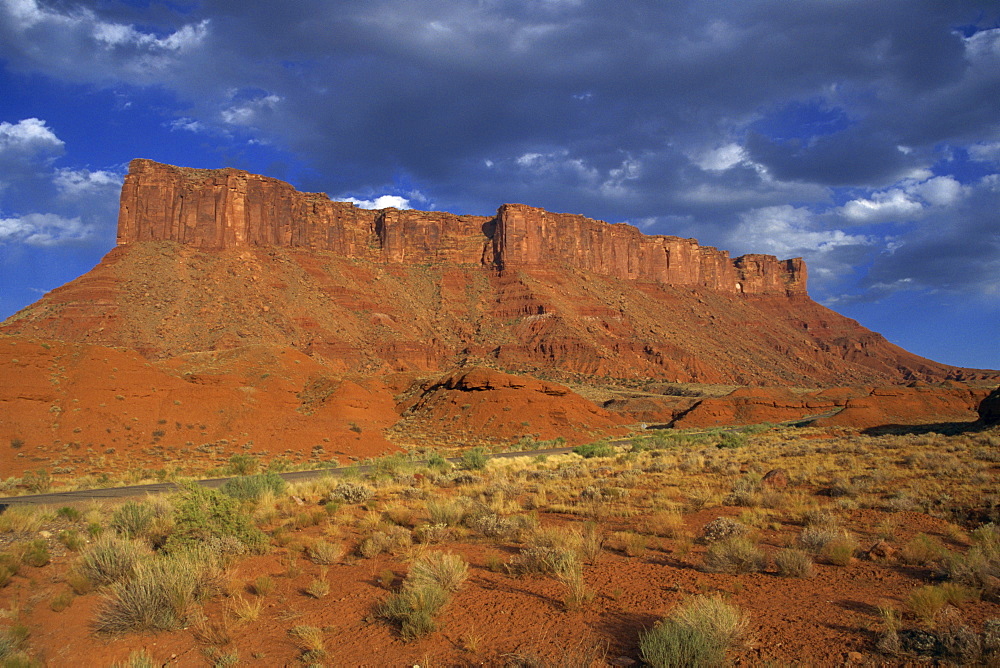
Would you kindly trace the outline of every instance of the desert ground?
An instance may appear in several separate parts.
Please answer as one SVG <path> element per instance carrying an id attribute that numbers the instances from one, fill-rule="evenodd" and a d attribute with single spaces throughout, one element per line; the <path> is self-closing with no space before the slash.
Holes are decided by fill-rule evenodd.
<path id="1" fill-rule="evenodd" d="M 483 446 L 471 449 L 414 446 L 368 461 L 374 468 L 287 486 L 273 472 L 277 459 L 236 452 L 213 464 L 214 471 L 240 475 L 217 492 L 183 484 L 177 493 L 120 502 L 44 507 L 11 504 L 0 517 L 0 657 L 6 666 L 179 666 L 502 665 L 511 666 L 748 665 L 903 665 L 921 661 L 949 665 L 995 665 L 1000 658 L 1000 530 L 996 524 L 1000 429 L 972 421 L 877 430 L 762 425 L 729 430 L 647 430 L 579 446 L 570 454 L 490 460 Z M 442 456 L 464 453 L 456 466 Z M 122 463 L 123 474 L 144 462 Z"/>

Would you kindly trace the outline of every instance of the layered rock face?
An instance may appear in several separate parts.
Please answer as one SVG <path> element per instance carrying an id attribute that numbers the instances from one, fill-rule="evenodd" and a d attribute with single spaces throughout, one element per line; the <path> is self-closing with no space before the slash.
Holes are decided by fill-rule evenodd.
<path id="1" fill-rule="evenodd" d="M 622 279 L 707 288 L 726 293 L 754 295 L 805 295 L 807 271 L 801 258 L 781 261 L 770 255 L 747 255 L 732 260 L 726 251 L 700 246 L 694 239 L 644 234 L 628 224 L 610 224 L 578 215 L 554 213 L 520 204 L 504 204 L 494 217 L 389 209 L 370 211 L 345 202 L 333 202 L 324 194 L 298 192 L 286 182 L 233 169 L 203 170 L 175 167 L 137 158 L 132 162 L 122 190 L 118 237 L 119 246 L 140 241 L 173 241 L 200 248 L 217 250 L 256 246 L 274 246 L 329 251 L 348 257 L 399 263 L 433 263 L 480 264 L 501 270 L 516 269 L 534 270 L 567 267 Z"/>
<path id="2" fill-rule="evenodd" d="M 807 297 L 804 263 L 760 254 L 735 258 L 686 238 L 642 235 L 636 228 L 507 203 L 492 217 L 390 209 L 370 211 L 317 194 L 301 193 L 281 181 L 236 170 L 194 170 L 135 160 L 122 191 L 118 245 L 92 271 L 47 295 L 0 325 L 0 333 L 132 349 L 151 359 L 265 344 L 293 347 L 338 372 L 370 375 L 398 371 L 436 373 L 473 364 L 570 379 L 583 376 L 747 385 L 888 384 L 921 380 L 1000 378 L 996 372 L 952 368 L 911 354 Z"/>

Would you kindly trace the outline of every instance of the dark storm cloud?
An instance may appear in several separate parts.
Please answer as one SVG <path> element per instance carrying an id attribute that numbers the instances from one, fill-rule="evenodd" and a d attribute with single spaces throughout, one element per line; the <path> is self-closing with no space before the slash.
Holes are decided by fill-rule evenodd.
<path id="1" fill-rule="evenodd" d="M 965 198 L 957 205 L 930 215 L 914 224 L 914 228 L 899 239 L 899 245 L 876 260 L 865 281 L 865 285 L 877 291 L 894 286 L 911 290 L 942 290 L 1000 296 L 1000 209 L 996 206 L 1000 200 L 1000 177 L 993 175 L 971 186 Z"/>
<path id="2" fill-rule="evenodd" d="M 0 56 L 10 68 L 101 85 L 163 87 L 181 100 L 178 128 L 265 140 L 305 160 L 314 171 L 302 186 L 345 196 L 418 190 L 437 208 L 487 214 L 503 201 L 518 201 L 610 220 L 632 220 L 650 231 L 689 234 L 720 245 L 748 226 L 771 235 L 770 247 L 827 257 L 878 245 L 877 235 L 838 232 L 834 200 L 867 196 L 907 178 L 928 179 L 927 169 L 945 170 L 943 149 L 1000 141 L 1000 33 L 996 3 L 940 0 L 753 1 L 705 0 L 700 2 L 535 0 L 320 2 L 209 1 L 174 6 L 0 0 Z M 922 222 L 893 241 L 899 258 L 920 249 L 926 234 Z M 899 274 L 888 257 L 868 284 L 891 284 Z M 959 283 L 940 272 L 929 272 L 924 282 Z"/>

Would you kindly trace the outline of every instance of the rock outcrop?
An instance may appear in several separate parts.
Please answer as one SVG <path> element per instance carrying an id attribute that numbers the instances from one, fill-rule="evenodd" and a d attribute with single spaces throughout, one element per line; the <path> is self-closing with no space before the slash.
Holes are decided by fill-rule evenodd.
<path id="1" fill-rule="evenodd" d="M 546 374 L 554 378 L 607 377 L 740 385 L 888 385 L 915 381 L 1000 379 L 999 372 L 958 369 L 917 357 L 808 298 L 804 263 L 760 254 L 731 258 L 726 252 L 677 237 L 644 235 L 635 227 L 506 203 L 491 217 L 390 209 L 370 211 L 314 193 L 302 193 L 278 180 L 231 169 L 199 171 L 135 159 L 122 189 L 118 244 L 97 267 L 0 324 L 1 333 L 136 350 L 148 359 L 261 345 L 277 345 L 302 351 L 336 373 L 381 374 L 396 372 L 440 373 L 476 363 L 522 374 Z M 669 417 L 686 406 L 644 406 L 646 417 Z"/>
<path id="2" fill-rule="evenodd" d="M 978 407 L 978 412 L 980 420 L 988 424 L 993 424 L 1000 423 L 1000 388 L 996 388 L 986 397 L 981 402 Z"/>
<path id="3" fill-rule="evenodd" d="M 566 267 L 623 279 L 705 287 L 727 293 L 805 295 L 807 271 L 801 258 L 781 261 L 770 255 L 747 255 L 732 260 L 726 251 L 700 246 L 694 239 L 644 234 L 628 224 L 610 224 L 578 215 L 554 213 L 520 204 L 503 204 L 494 217 L 453 215 L 447 213 L 389 209 L 363 210 L 348 202 L 333 202 L 323 193 L 301 193 L 285 182 L 234 169 L 204 170 L 175 167 L 137 158 L 131 162 L 121 195 L 118 237 L 119 245 L 143 241 L 173 241 L 203 249 L 219 250 L 257 246 L 273 246 L 330 251 L 346 257 L 400 263 L 476 263 L 499 269 L 552 269 Z"/>

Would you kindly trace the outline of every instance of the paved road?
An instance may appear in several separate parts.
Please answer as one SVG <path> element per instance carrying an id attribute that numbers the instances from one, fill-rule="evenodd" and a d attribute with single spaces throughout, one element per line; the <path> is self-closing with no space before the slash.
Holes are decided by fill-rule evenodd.
<path id="1" fill-rule="evenodd" d="M 174 491 L 178 487 L 175 482 L 160 483 L 71 491 L 9 497 L 0 497 L 0 513 L 10 505 L 16 504 L 29 505 L 63 505 L 94 500 L 109 500 L 143 496 Z M 280 473 L 280 477 L 289 483 L 298 482 L 328 476 L 340 476 L 349 470 L 364 473 L 371 470 L 372 466 L 362 466 L 304 470 Z M 573 451 L 572 447 L 564 447 L 527 451 L 515 451 L 486 455 L 490 458 L 500 459 L 546 455 L 564 454 Z M 836 414 L 840 409 L 830 412 L 780 423 L 781 426 L 800 426 L 822 417 L 826 417 Z M 224 484 L 231 477 L 197 480 L 199 485 L 209 488 L 217 488 Z M 736 432 L 749 428 L 745 426 L 737 426 L 718 430 L 708 430 L 700 432 L 682 432 L 688 435 L 706 434 L 715 431 Z M 621 445 L 631 442 L 631 437 L 611 440 L 612 444 Z M 647 425 L 647 430 L 666 429 L 667 425 L 655 425 Z M 460 457 L 448 458 L 448 462 L 457 463 L 461 461 Z M 425 460 L 407 463 L 418 465 L 425 464 Z"/>

